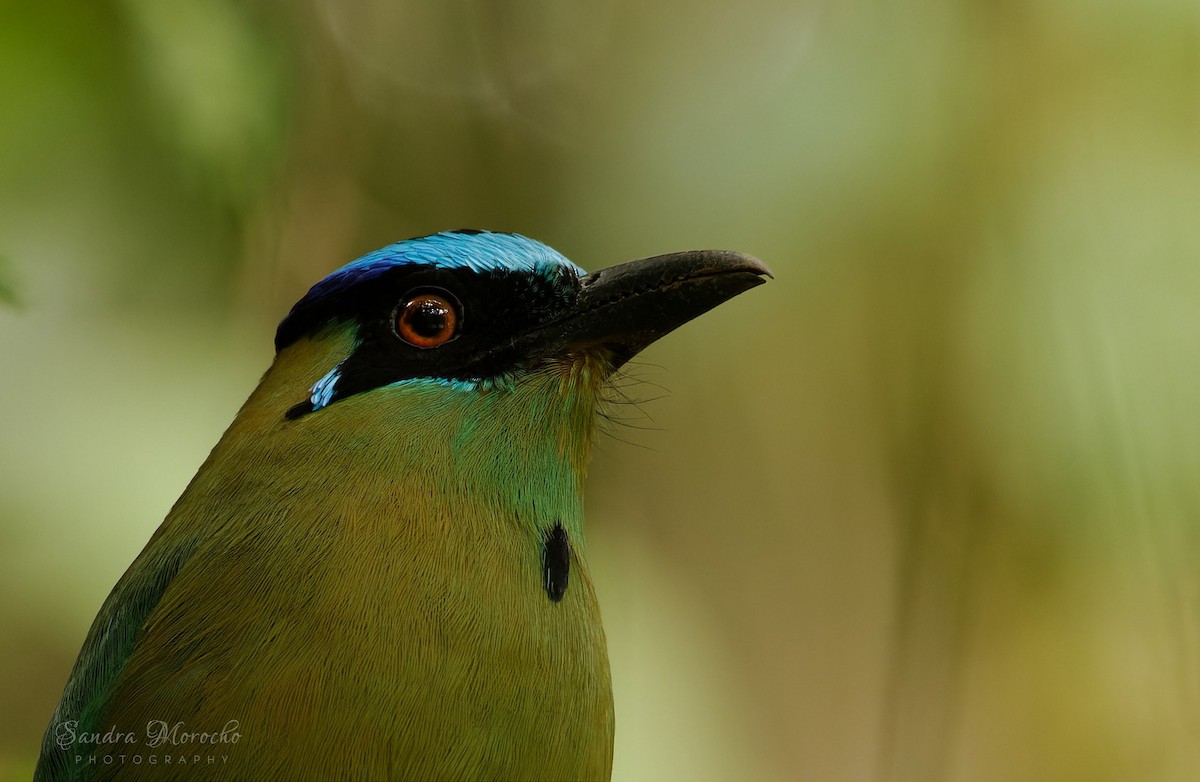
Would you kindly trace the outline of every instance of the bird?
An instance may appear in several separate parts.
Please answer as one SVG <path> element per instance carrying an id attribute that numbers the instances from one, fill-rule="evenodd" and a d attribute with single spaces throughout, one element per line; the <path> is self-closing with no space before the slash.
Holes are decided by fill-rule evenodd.
<path id="1" fill-rule="evenodd" d="M 630 358 L 660 337 L 771 276 L 754 257 L 731 251 L 684 251 L 616 265 L 590 274 L 546 245 L 515 233 L 459 229 L 401 241 L 362 256 L 321 279 L 294 305 L 275 331 L 275 359 L 167 516 L 105 600 L 92 625 L 44 736 L 34 780 L 608 780 L 613 766 L 614 708 L 604 629 L 586 554 L 581 493 L 606 389 Z"/>

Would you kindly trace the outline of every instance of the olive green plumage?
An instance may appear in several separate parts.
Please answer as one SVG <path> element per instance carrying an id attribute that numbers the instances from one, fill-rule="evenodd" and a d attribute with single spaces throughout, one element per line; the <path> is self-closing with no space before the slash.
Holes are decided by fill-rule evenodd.
<path id="1" fill-rule="evenodd" d="M 276 359 L 151 540 L 117 584 L 96 617 L 44 739 L 34 780 L 608 780 L 612 766 L 614 715 L 605 638 L 586 556 L 581 490 L 601 400 L 613 372 L 641 348 L 701 312 L 762 281 L 762 264 L 734 253 L 693 252 L 636 262 L 588 275 L 545 246 L 515 235 L 457 231 L 398 243 L 347 265 L 316 285 L 279 327 Z"/>
<path id="2" fill-rule="evenodd" d="M 300 342 L 281 354 L 147 547 L 127 572 L 98 618 L 76 672 L 102 662 L 100 704 L 83 710 L 79 733 L 119 726 L 140 731 L 147 718 L 214 732 L 236 719 L 240 740 L 203 753 L 224 756 L 203 769 L 206 780 L 343 779 L 348 768 L 360 779 L 607 779 L 611 768 L 613 709 L 603 630 L 583 551 L 580 487 L 589 449 L 599 376 L 591 363 L 553 365 L 506 390 L 487 391 L 464 406 L 464 395 L 435 383 L 387 389 L 349 399 L 308 420 L 277 424 L 295 399 L 281 390 L 309 386 L 345 353 L 347 333 L 337 338 Z M 540 587 L 542 530 L 558 521 L 569 531 L 574 548 L 569 588 L 560 603 L 550 602 Z M 138 646 L 121 668 L 122 647 L 105 648 L 101 634 L 135 589 L 161 590 L 141 629 Z M 86 779 L 163 779 L 179 772 L 159 764 L 78 766 Z"/>

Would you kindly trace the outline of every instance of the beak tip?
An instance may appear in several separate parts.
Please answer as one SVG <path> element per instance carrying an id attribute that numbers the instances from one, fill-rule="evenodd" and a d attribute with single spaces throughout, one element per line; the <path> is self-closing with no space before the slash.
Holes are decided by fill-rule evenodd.
<path id="1" fill-rule="evenodd" d="M 719 251 L 699 251 L 695 254 L 707 257 L 716 272 L 745 272 L 769 279 L 774 279 L 774 274 L 762 261 L 755 257 L 744 253 L 728 250 Z M 765 282 L 764 278 L 761 282 Z"/>
<path id="2" fill-rule="evenodd" d="M 773 279 L 776 277 L 771 270 L 761 261 L 759 259 L 747 256 L 750 261 L 757 266 L 758 273 L 768 279 Z"/>
<path id="3" fill-rule="evenodd" d="M 750 270 L 759 275 L 768 279 L 774 279 L 775 275 L 762 261 L 752 256 L 746 255 L 742 255 L 746 263 Z M 764 278 L 763 282 L 767 281 Z"/>

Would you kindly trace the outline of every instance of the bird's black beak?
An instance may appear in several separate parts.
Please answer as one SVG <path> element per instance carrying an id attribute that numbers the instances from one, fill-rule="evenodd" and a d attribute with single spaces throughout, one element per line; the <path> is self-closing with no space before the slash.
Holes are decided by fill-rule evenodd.
<path id="1" fill-rule="evenodd" d="M 638 260 L 600 270 L 582 278 L 579 297 L 572 308 L 559 319 L 530 335 L 537 343 L 537 353 L 544 356 L 598 349 L 609 351 L 614 368 L 618 368 L 647 346 L 678 327 L 733 297 L 766 281 L 772 274 L 762 262 L 750 256 L 730 251 L 699 250 L 675 253 Z"/>

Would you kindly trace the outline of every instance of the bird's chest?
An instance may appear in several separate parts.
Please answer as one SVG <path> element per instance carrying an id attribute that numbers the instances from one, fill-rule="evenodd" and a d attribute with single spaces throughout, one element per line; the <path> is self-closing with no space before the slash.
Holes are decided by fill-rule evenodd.
<path id="1" fill-rule="evenodd" d="M 613 723 L 611 687 L 604 634 L 586 562 L 575 547 L 567 547 L 566 590 L 556 602 L 546 587 L 544 538 L 536 529 L 529 531 L 516 519 L 449 517 L 408 518 L 400 511 L 386 529 L 348 513 L 332 536 L 297 542 L 297 557 L 312 564 L 304 587 L 262 598 L 289 604 L 263 613 L 289 617 L 285 624 L 273 623 L 274 640 L 249 661 L 267 684 L 260 699 L 264 704 L 288 690 L 302 690 L 313 718 L 297 728 L 319 730 L 317 723 L 346 727 L 333 744 L 362 743 L 362 748 L 349 750 L 372 760 L 389 776 L 487 778 L 606 778 L 611 762 Z M 369 725 L 371 738 L 364 738 L 363 725 Z"/>

